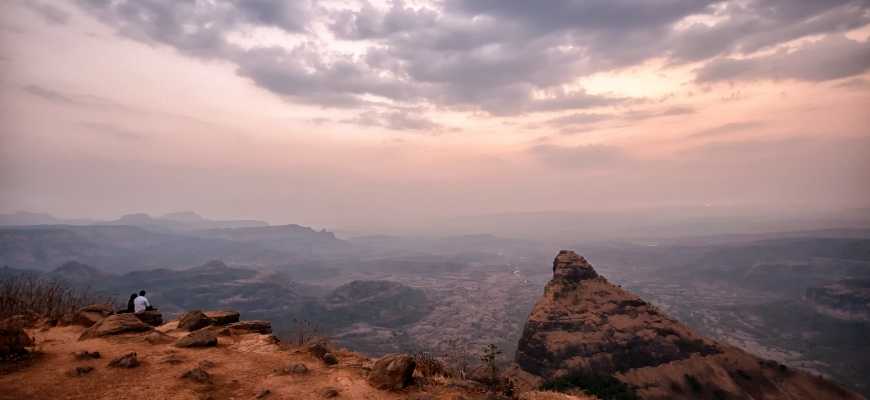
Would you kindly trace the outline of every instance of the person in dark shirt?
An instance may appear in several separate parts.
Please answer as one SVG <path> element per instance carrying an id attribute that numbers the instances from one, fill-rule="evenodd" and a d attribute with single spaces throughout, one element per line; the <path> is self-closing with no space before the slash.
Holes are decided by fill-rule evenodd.
<path id="1" fill-rule="evenodd" d="M 127 306 L 126 312 L 129 313 L 133 313 L 134 311 L 134 301 L 137 296 L 138 298 L 138 293 L 132 293 L 128 301 Z"/>

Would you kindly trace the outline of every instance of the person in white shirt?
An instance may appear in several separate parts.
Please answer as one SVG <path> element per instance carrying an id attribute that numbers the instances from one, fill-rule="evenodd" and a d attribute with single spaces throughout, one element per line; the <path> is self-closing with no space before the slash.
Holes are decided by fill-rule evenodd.
<path id="1" fill-rule="evenodd" d="M 143 312 L 152 308 L 152 307 L 149 301 L 145 296 L 146 292 L 143 290 L 141 290 L 138 297 L 135 298 L 133 302 L 134 304 L 134 313 L 138 314 Z"/>

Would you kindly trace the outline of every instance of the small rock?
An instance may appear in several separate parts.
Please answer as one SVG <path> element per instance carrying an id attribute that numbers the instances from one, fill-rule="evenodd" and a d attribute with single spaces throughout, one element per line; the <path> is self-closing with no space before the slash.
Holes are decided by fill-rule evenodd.
<path id="1" fill-rule="evenodd" d="M 322 359 L 323 355 L 329 352 L 327 348 L 321 343 L 315 343 L 308 346 L 308 350 L 310 354 L 319 359 Z"/>
<path id="2" fill-rule="evenodd" d="M 70 370 L 68 373 L 69 376 L 78 377 L 85 375 L 93 371 L 95 367 L 89 366 L 79 366 Z"/>
<path id="3" fill-rule="evenodd" d="M 160 360 L 160 363 L 164 363 L 174 365 L 180 364 L 185 362 L 187 360 L 183 357 L 175 354 L 171 354 L 164 357 Z"/>
<path id="4" fill-rule="evenodd" d="M 101 354 L 97 351 L 90 352 L 85 350 L 83 351 L 72 354 L 76 358 L 74 359 L 80 360 L 97 359 L 101 358 Z"/>
<path id="5" fill-rule="evenodd" d="M 328 365 L 334 365 L 338 363 L 338 360 L 336 356 L 332 353 L 325 353 L 322 358 L 321 358 L 324 363 Z"/>
<path id="6" fill-rule="evenodd" d="M 263 320 L 252 320 L 248 321 L 243 321 L 230 324 L 226 327 L 233 333 L 254 333 L 267 334 L 272 333 L 271 322 Z"/>
<path id="7" fill-rule="evenodd" d="M 189 331 L 194 331 L 203 328 L 212 324 L 212 321 L 206 314 L 199 310 L 192 310 L 182 315 L 179 319 L 178 328 Z"/>
<path id="8" fill-rule="evenodd" d="M 263 389 L 256 395 L 256 399 L 261 399 L 265 398 L 271 394 L 271 391 L 268 389 Z"/>
<path id="9" fill-rule="evenodd" d="M 145 341 L 153 345 L 172 343 L 176 339 L 171 336 L 159 331 L 155 330 L 144 337 Z"/>
<path id="10" fill-rule="evenodd" d="M 414 358 L 406 354 L 389 354 L 377 360 L 372 368 L 367 380 L 370 385 L 378 389 L 385 390 L 394 390 L 403 388 L 412 383 L 414 370 L 416 366 Z"/>
<path id="11" fill-rule="evenodd" d="M 114 313 L 112 306 L 107 304 L 94 304 L 82 308 L 78 310 L 73 318 L 72 323 L 86 327 L 90 327 L 104 318 Z"/>
<path id="12" fill-rule="evenodd" d="M 230 310 L 223 310 L 221 311 L 206 311 L 205 314 L 216 325 L 221 325 L 221 326 L 239 322 L 240 320 L 240 314 L 238 311 Z"/>
<path id="13" fill-rule="evenodd" d="M 211 375 L 201 368 L 197 367 L 190 370 L 184 373 L 181 378 L 204 384 L 211 382 Z"/>
<path id="14" fill-rule="evenodd" d="M 22 323 L 11 318 L 0 322 L 0 359 L 11 358 L 26 354 L 28 352 L 26 348 L 34 345 L 34 341 L 25 331 Z"/>
<path id="15" fill-rule="evenodd" d="M 309 370 L 306 365 L 301 363 L 297 363 L 290 366 L 287 370 L 289 373 L 296 374 L 305 374 L 309 372 Z"/>
<path id="16" fill-rule="evenodd" d="M 163 324 L 162 314 L 156 310 L 148 310 L 140 313 L 136 313 L 132 315 L 134 315 L 143 322 L 149 325 L 154 327 L 159 326 Z"/>
<path id="17" fill-rule="evenodd" d="M 205 330 L 197 330 L 179 339 L 175 343 L 175 347 L 211 347 L 216 346 L 218 342 L 216 334 L 213 332 Z"/>
<path id="18" fill-rule="evenodd" d="M 139 367 L 140 363 L 135 352 L 130 352 L 120 357 L 113 359 L 108 365 L 109 367 L 120 368 L 132 368 Z"/>
<path id="19" fill-rule="evenodd" d="M 321 396 L 324 398 L 334 398 L 339 396 L 339 391 L 335 388 L 330 387 L 323 389 L 321 392 Z"/>

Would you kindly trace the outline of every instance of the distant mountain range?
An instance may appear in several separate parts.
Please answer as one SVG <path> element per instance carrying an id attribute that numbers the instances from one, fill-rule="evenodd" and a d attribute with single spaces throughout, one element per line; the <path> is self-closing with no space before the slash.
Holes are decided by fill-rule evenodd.
<path id="1" fill-rule="evenodd" d="M 104 221 L 92 219 L 64 219 L 55 217 L 49 214 L 26 212 L 21 211 L 11 214 L 0 214 L 0 226 L 64 225 L 116 225 L 135 226 L 152 230 L 170 232 L 249 227 L 265 227 L 270 225 L 266 222 L 257 220 L 209 220 L 192 211 L 176 212 L 157 217 L 153 217 L 145 213 L 137 213 L 124 215 L 117 219 Z"/>
<path id="2" fill-rule="evenodd" d="M 0 227 L 0 265 L 24 269 L 48 270 L 72 260 L 90 265 L 107 272 L 119 273 L 152 268 L 183 268 L 202 264 L 213 259 L 223 259 L 230 263 L 256 266 L 295 263 L 312 258 L 341 252 L 350 245 L 328 232 L 320 232 L 296 225 L 252 227 L 176 232 L 145 228 L 140 226 L 110 224 L 106 225 L 43 225 Z"/>

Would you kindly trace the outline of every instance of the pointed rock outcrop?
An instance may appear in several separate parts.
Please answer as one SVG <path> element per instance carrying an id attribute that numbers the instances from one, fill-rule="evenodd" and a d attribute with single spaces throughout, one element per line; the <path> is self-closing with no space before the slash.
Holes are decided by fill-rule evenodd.
<path id="1" fill-rule="evenodd" d="M 553 262 L 553 278 L 545 287 L 544 294 L 535 305 L 524 328 L 515 357 L 516 364 L 524 371 L 560 385 L 573 384 L 583 388 L 584 383 L 600 386 L 602 382 L 616 382 L 645 399 L 755 398 L 774 399 L 858 399 L 862 397 L 845 390 L 830 382 L 751 355 L 737 348 L 702 337 L 637 296 L 609 282 L 597 273 L 587 260 L 572 251 L 562 250 Z"/>

